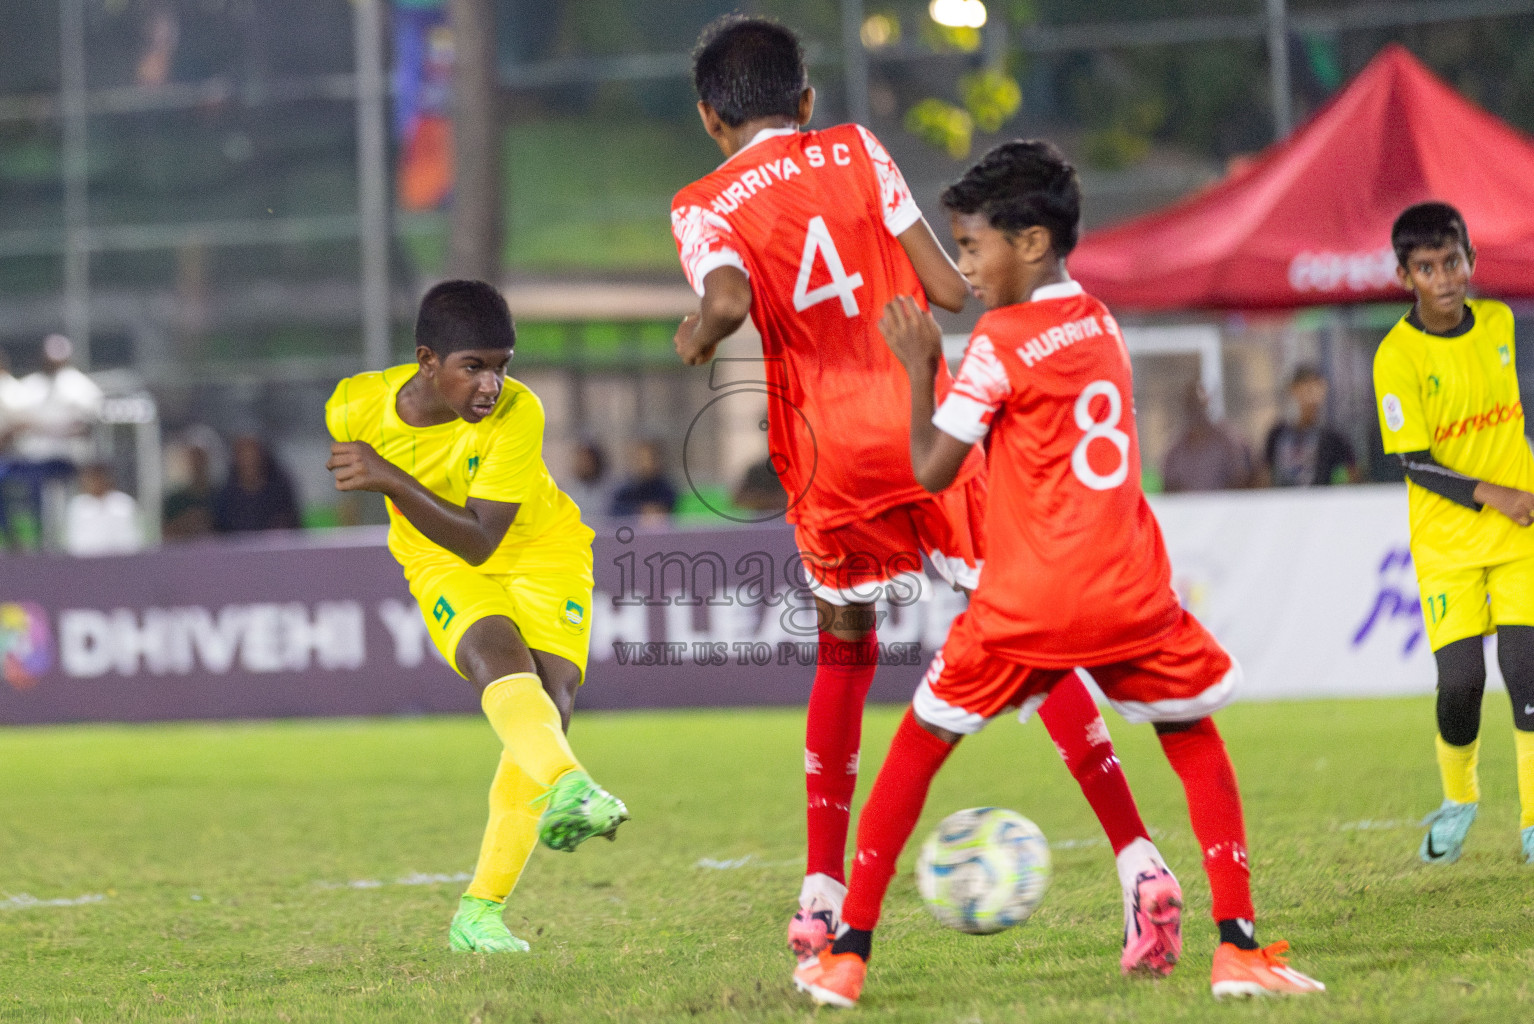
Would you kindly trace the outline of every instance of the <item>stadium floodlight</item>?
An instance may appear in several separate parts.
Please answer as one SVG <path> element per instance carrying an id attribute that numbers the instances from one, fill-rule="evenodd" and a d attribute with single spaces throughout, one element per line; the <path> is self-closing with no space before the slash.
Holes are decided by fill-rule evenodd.
<path id="1" fill-rule="evenodd" d="M 987 10 L 982 0 L 931 0 L 929 7 L 929 15 L 937 24 L 951 28 L 980 28 L 987 22 Z"/>

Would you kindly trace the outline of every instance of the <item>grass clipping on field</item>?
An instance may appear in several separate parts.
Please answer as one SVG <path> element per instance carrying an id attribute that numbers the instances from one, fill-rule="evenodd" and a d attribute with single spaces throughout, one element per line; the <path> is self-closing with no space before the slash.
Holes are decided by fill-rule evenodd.
<path id="1" fill-rule="evenodd" d="M 793 711 L 578 715 L 571 739 L 593 774 L 626 800 L 634 815 L 616 843 L 592 842 L 572 856 L 538 850 L 505 914 L 512 931 L 533 943 L 530 956 L 450 954 L 445 929 L 477 851 L 497 746 L 487 725 L 475 719 L 39 729 L 0 731 L 0 1021 L 804 1021 L 816 1013 L 792 988 L 784 932 L 802 874 L 802 718 Z M 1185 961 L 1167 981 L 1123 980 L 1116 971 L 1123 915 L 1111 855 L 1089 810 L 1039 725 L 1002 720 L 959 748 L 939 777 L 889 898 L 860 1012 L 883 1021 L 1399 1021 L 1534 1020 L 1534 870 L 1520 865 L 1510 722 L 1497 697 L 1488 701 L 1482 749 L 1483 807 L 1458 865 L 1427 867 L 1417 862 L 1418 820 L 1439 801 L 1428 699 L 1241 704 L 1218 716 L 1244 789 L 1261 942 L 1289 939 L 1295 965 L 1329 984 L 1327 996 L 1232 1009 L 1210 1000 L 1207 974 L 1214 941 L 1207 890 L 1179 788 L 1148 727 L 1108 721 L 1145 818 L 1187 893 Z M 1036 820 L 1055 846 L 1054 884 L 1030 923 L 993 937 L 968 937 L 936 926 L 921 906 L 909 871 L 920 839 L 946 813 L 985 803 L 1011 807 Z M 859 805 L 887 748 L 900 709 L 876 708 L 867 718 Z"/>

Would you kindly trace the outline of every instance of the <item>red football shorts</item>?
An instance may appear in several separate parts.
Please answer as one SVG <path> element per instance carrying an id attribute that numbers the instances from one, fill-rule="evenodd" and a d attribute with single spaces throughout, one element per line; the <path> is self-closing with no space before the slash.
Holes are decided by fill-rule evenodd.
<path id="1" fill-rule="evenodd" d="M 1098 685 L 1114 708 L 1130 723 L 1195 721 L 1229 704 L 1242 675 L 1239 665 L 1193 616 L 1184 610 L 1179 622 L 1167 633 L 1156 650 L 1134 659 L 1079 669 L 1053 669 L 1032 667 L 1001 659 L 984 649 L 979 633 L 967 611 L 954 620 L 946 643 L 932 661 L 912 701 L 919 718 L 956 734 L 977 733 L 992 717 L 1017 708 L 1024 720 L 1047 696 L 1051 688 L 1070 673 L 1083 671 Z"/>
<path id="2" fill-rule="evenodd" d="M 895 506 L 869 518 L 822 531 L 798 524 L 795 537 L 813 596 L 837 606 L 871 603 L 885 595 L 885 587 L 919 588 L 924 553 L 948 584 L 970 590 L 977 585 L 983 561 L 983 532 L 987 492 L 986 478 L 979 473 L 965 482 L 916 502 Z"/>

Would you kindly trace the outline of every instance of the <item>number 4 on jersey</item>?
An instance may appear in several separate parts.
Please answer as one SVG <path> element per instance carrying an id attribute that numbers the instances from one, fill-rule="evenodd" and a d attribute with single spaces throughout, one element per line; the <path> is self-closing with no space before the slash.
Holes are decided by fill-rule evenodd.
<path id="1" fill-rule="evenodd" d="M 858 315 L 859 308 L 854 291 L 865 283 L 860 273 L 847 274 L 823 217 L 817 215 L 808 222 L 806 238 L 793 296 L 795 310 L 801 312 L 815 305 L 833 298 L 839 298 L 845 315 L 850 318 Z M 810 291 L 809 285 L 817 253 L 821 256 L 830 274 L 830 282 Z"/>

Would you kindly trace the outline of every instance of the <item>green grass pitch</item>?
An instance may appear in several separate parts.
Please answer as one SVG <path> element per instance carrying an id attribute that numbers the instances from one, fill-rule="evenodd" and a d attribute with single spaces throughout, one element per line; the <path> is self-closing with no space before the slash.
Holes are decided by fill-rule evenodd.
<path id="1" fill-rule="evenodd" d="M 783 932 L 802 873 L 801 715 L 790 711 L 578 715 L 573 739 L 594 774 L 627 799 L 634 816 L 615 844 L 593 842 L 572 856 L 539 850 L 510 905 L 507 922 L 534 945 L 532 955 L 493 957 L 449 953 L 445 928 L 475 854 L 496 743 L 483 721 L 448 719 L 3 730 L 0 745 L 0 1020 L 29 1022 L 252 1021 L 388 1022 L 807 1021 L 818 1015 L 792 988 Z M 1032 922 L 984 939 L 941 930 L 920 907 L 906 859 L 890 895 L 859 1017 L 880 1021 L 1342 1021 L 1442 1022 L 1534 1020 L 1534 871 L 1517 860 L 1517 803 L 1506 698 L 1488 699 L 1482 756 L 1483 808 L 1458 865 L 1428 868 L 1416 862 L 1417 820 L 1438 802 L 1429 699 L 1240 704 L 1219 716 L 1244 786 L 1261 940 L 1290 939 L 1296 965 L 1328 982 L 1330 993 L 1307 1000 L 1231 1006 L 1209 998 L 1210 904 L 1179 791 L 1149 728 L 1109 722 L 1142 810 L 1188 894 L 1186 959 L 1168 981 L 1123 980 L 1116 971 L 1122 912 L 1109 849 L 1038 723 L 999 722 L 960 748 L 936 782 L 918 838 L 941 816 L 965 806 L 999 803 L 1032 816 L 1056 845 L 1054 884 Z M 900 712 L 883 707 L 869 712 L 861 801 Z"/>

